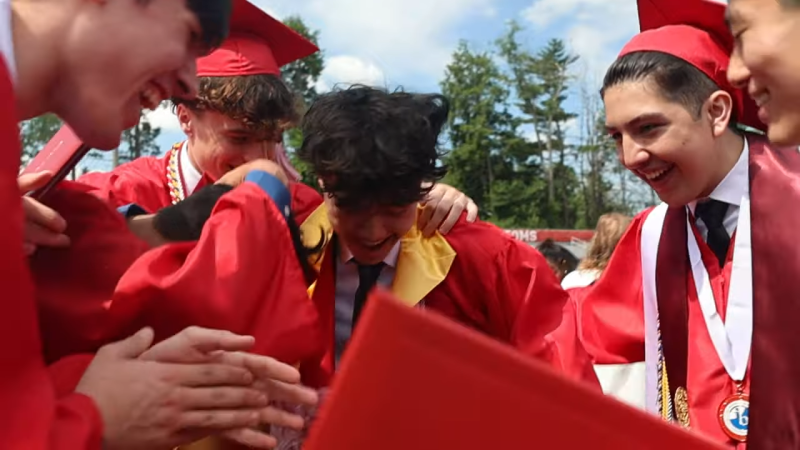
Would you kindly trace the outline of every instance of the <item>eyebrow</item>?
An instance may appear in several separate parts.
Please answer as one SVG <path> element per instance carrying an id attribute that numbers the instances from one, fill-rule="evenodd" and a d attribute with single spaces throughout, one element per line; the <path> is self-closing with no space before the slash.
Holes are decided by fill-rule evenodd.
<path id="1" fill-rule="evenodd" d="M 664 116 L 663 114 L 656 112 L 650 113 L 645 113 L 634 118 L 623 125 L 623 128 L 631 127 L 643 122 L 654 120 L 663 120 Z M 606 124 L 606 129 L 608 132 L 617 130 L 617 127 L 612 127 Z"/>

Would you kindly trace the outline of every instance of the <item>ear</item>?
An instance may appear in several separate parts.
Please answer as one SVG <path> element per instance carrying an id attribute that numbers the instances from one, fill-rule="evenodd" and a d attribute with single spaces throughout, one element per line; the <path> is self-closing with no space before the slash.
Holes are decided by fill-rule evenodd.
<path id="1" fill-rule="evenodd" d="M 706 103 L 706 113 L 711 123 L 712 128 L 712 132 L 715 137 L 719 137 L 727 130 L 732 117 L 732 112 L 734 105 L 733 99 L 727 91 L 719 90 L 710 95 Z"/>
<path id="2" fill-rule="evenodd" d="M 189 137 L 191 137 L 193 133 L 193 122 L 195 115 L 189 108 L 182 104 L 178 104 L 176 108 L 176 114 L 181 128 L 184 133 Z"/>

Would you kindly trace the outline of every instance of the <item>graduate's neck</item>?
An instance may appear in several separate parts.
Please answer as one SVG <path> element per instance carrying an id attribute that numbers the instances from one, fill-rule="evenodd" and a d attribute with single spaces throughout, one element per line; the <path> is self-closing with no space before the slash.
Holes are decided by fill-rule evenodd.
<path id="1" fill-rule="evenodd" d="M 19 120 L 26 120 L 57 109 L 55 103 L 58 97 L 56 88 L 62 68 L 63 58 L 60 45 L 69 28 L 70 12 L 74 6 L 72 1 L 32 0 L 11 0 L 14 54 L 17 71 L 17 78 L 15 88 L 16 105 Z"/>
<path id="2" fill-rule="evenodd" d="M 712 168 L 714 171 L 712 176 L 708 185 L 698 198 L 704 198 L 709 196 L 733 168 L 741 155 L 745 145 L 744 136 L 731 130 L 727 130 L 724 134 L 717 139 L 715 153 L 718 158 L 714 160 Z"/>

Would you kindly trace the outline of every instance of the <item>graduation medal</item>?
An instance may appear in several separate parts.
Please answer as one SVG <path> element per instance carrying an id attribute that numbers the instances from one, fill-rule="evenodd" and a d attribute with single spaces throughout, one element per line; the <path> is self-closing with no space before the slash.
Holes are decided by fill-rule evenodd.
<path id="1" fill-rule="evenodd" d="M 169 154 L 166 175 L 167 185 L 169 189 L 171 201 L 173 205 L 178 203 L 183 200 L 185 196 L 179 160 L 181 148 L 183 147 L 184 142 L 174 144 Z"/>
<path id="2" fill-rule="evenodd" d="M 723 400 L 718 409 L 718 420 L 723 431 L 734 441 L 745 442 L 747 438 L 749 421 L 749 396 L 744 393 L 743 385 L 751 350 L 753 326 L 753 296 L 749 189 L 741 201 L 735 241 L 730 285 L 728 293 L 726 319 L 724 323 L 717 311 L 708 273 L 705 268 L 698 245 L 689 223 L 687 223 L 689 257 L 696 289 L 706 326 L 717 354 L 727 373 L 736 384 L 736 392 Z"/>
<path id="3" fill-rule="evenodd" d="M 675 415 L 678 422 L 683 428 L 689 428 L 690 424 L 689 416 L 688 397 L 687 390 L 683 387 L 678 387 L 675 392 L 674 399 Z"/>
<path id="4" fill-rule="evenodd" d="M 736 393 L 725 398 L 718 409 L 719 423 L 724 432 L 732 439 L 739 442 L 746 442 L 747 438 L 749 421 L 749 396 L 743 392 L 742 384 L 738 384 Z"/>

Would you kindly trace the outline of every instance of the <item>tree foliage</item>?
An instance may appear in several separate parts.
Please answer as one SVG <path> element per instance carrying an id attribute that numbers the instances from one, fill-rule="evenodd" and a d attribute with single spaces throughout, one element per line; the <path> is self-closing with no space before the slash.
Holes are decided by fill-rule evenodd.
<path id="1" fill-rule="evenodd" d="M 300 60 L 288 64 L 282 68 L 282 78 L 296 94 L 302 99 L 302 104 L 298 106 L 303 112 L 318 96 L 317 85 L 324 68 L 324 54 L 320 51 Z M 302 143 L 302 135 L 299 129 L 295 128 L 288 131 L 285 137 L 285 144 L 292 163 L 297 170 L 301 173 L 303 182 L 316 188 L 317 184 L 309 168 L 301 161 L 295 157 L 294 152 Z M 319 46 L 319 30 L 313 30 L 307 26 L 300 16 L 289 16 L 283 22 L 298 33 Z"/>
<path id="2" fill-rule="evenodd" d="M 615 145 L 605 133 L 603 105 L 591 80 L 584 76 L 576 76 L 579 61 L 562 40 L 552 39 L 539 48 L 532 48 L 524 39 L 526 29 L 513 21 L 501 36 L 485 47 L 462 40 L 454 51 L 440 83 L 441 91 L 451 100 L 451 116 L 441 142 L 445 151 L 443 162 L 450 170 L 444 181 L 463 191 L 479 204 L 482 218 L 507 228 L 593 228 L 600 215 L 612 211 L 632 213 L 655 201 L 656 197 L 648 187 L 619 164 Z M 320 78 L 325 67 L 324 52 L 319 52 L 283 67 L 282 78 L 302 101 L 299 107 L 303 109 L 317 98 Z M 91 153 L 111 166 L 143 156 L 161 153 L 155 141 L 161 132 L 143 117 L 137 126 L 123 134 L 121 148 L 110 154 Z M 62 124 L 56 116 L 47 115 L 21 123 L 24 161 L 44 146 Z M 318 186 L 308 167 L 294 157 L 294 150 L 302 144 L 301 131 L 294 129 L 287 132 L 284 141 L 293 163 L 303 176 L 303 182 L 314 187 Z M 320 32 L 308 26 L 300 16 L 290 16 L 283 22 L 319 46 Z"/>
<path id="3" fill-rule="evenodd" d="M 20 125 L 20 135 L 22 150 L 22 163 L 25 164 L 39 151 L 43 148 L 48 141 L 52 138 L 62 125 L 62 121 L 53 114 L 48 114 L 24 121 Z"/>
<path id="4" fill-rule="evenodd" d="M 579 86 L 582 94 L 580 113 L 570 110 L 567 103 L 576 86 L 575 67 L 578 57 L 569 52 L 563 40 L 553 39 L 537 50 L 531 51 L 521 39 L 524 29 L 513 21 L 506 31 L 488 50 L 476 51 L 466 42 L 459 43 L 447 68 L 440 87 L 453 103 L 447 137 L 448 153 L 445 159 L 450 171 L 445 181 L 461 189 L 478 203 L 484 217 L 503 227 L 592 228 L 601 214 L 614 210 L 627 212 L 638 207 L 628 185 L 636 185 L 616 161 L 615 147 L 605 134 L 600 100 L 595 94 L 589 95 L 586 86 Z"/>

